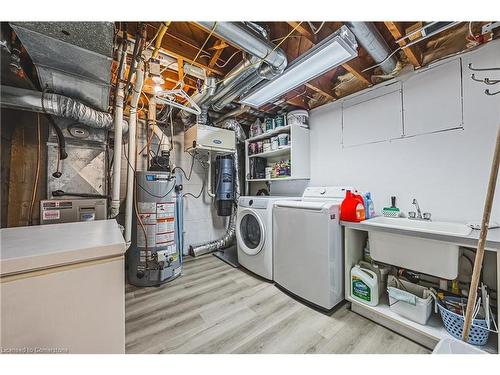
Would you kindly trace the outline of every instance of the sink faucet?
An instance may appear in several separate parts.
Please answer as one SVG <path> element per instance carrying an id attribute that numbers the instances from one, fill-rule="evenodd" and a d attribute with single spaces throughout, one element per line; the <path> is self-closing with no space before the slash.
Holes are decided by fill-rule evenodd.
<path id="1" fill-rule="evenodd" d="M 430 221 L 431 219 L 431 213 L 425 212 L 422 216 L 422 213 L 417 200 L 414 198 L 412 202 L 413 206 L 414 204 L 416 208 L 416 213 L 415 211 L 411 211 L 408 213 L 409 217 L 409 219 L 420 220 L 426 220 Z"/>

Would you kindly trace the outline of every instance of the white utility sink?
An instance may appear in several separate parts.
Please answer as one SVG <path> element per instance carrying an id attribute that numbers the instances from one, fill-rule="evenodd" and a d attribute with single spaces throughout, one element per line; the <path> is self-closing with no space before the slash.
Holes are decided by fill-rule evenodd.
<path id="1" fill-rule="evenodd" d="M 445 235 L 467 236 L 471 233 L 472 229 L 465 224 L 459 223 L 439 221 L 435 221 L 413 220 L 405 218 L 376 217 L 362 222 L 363 224 L 381 227 L 387 227 L 396 229 L 411 230 L 421 232 L 431 233 Z"/>
<path id="2" fill-rule="evenodd" d="M 376 229 L 382 227 L 446 235 L 455 235 L 466 236 L 473 230 L 462 223 L 423 221 L 398 218 L 377 217 L 363 222 L 366 226 L 372 226 L 373 230 L 368 229 L 371 256 L 374 260 L 382 262 L 450 280 L 455 279 L 458 275 L 460 249 L 458 245 L 448 242 L 428 239 L 409 234 L 396 234 L 378 230 Z"/>

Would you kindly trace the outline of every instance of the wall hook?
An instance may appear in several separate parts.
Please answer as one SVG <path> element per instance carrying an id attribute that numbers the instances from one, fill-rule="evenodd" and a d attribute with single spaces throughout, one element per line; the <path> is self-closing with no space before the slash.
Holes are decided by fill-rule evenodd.
<path id="1" fill-rule="evenodd" d="M 493 85 L 496 84 L 500 82 L 500 79 L 492 79 L 494 80 L 487 78 L 485 78 L 484 80 L 484 84 L 485 83 L 489 85 Z"/>
<path id="2" fill-rule="evenodd" d="M 490 92 L 489 88 L 488 90 L 487 88 L 485 91 L 485 94 L 491 96 L 496 95 L 500 93 L 500 90 L 496 92 Z"/>
<path id="3" fill-rule="evenodd" d="M 500 67 L 492 68 L 474 68 L 472 65 L 472 63 L 469 63 L 468 66 L 469 69 L 473 71 L 485 71 L 496 70 L 500 70 Z"/>
<path id="4" fill-rule="evenodd" d="M 500 80 L 486 78 L 482 79 L 479 79 L 475 77 L 475 74 L 472 74 L 471 77 L 471 79 L 477 82 L 479 82 L 484 83 L 488 85 L 492 85 L 496 84 L 500 82 Z"/>

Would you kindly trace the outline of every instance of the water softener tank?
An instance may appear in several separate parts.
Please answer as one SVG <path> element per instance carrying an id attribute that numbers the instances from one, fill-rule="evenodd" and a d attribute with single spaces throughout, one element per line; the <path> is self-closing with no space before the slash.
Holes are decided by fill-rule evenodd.
<path id="1" fill-rule="evenodd" d="M 181 272 L 181 257 L 176 223 L 178 219 L 176 213 L 176 204 L 175 177 L 168 172 L 154 171 L 137 171 L 136 176 L 136 186 L 137 213 L 134 217 L 134 226 L 131 245 L 127 252 L 128 282 L 137 286 L 152 286 L 161 284 L 178 276 Z"/>
<path id="2" fill-rule="evenodd" d="M 216 157 L 217 173 L 216 198 L 217 212 L 219 216 L 230 216 L 232 211 L 232 207 L 234 199 L 234 174 L 233 157 L 230 155 L 222 155 Z"/>

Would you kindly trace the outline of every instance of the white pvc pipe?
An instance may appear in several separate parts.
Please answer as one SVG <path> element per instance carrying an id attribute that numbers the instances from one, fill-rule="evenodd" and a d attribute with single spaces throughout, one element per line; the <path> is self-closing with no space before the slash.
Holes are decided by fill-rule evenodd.
<path id="1" fill-rule="evenodd" d="M 213 193 L 212 188 L 212 156 L 210 152 L 208 152 L 208 179 L 207 184 L 208 186 L 207 193 L 210 197 L 215 198 L 215 193 Z"/>
<path id="2" fill-rule="evenodd" d="M 159 151 L 167 150 L 167 152 L 170 148 L 168 142 L 159 144 L 161 143 L 163 138 L 163 142 L 168 141 L 168 136 L 156 125 L 151 124 L 149 127 L 158 140 L 158 144 L 160 145 Z"/>
<path id="3" fill-rule="evenodd" d="M 142 89 L 144 78 L 143 61 L 140 60 L 137 67 L 135 84 L 134 84 L 130 107 L 129 130 L 128 155 L 129 162 L 128 163 L 127 190 L 125 216 L 125 240 L 128 248 L 131 242 L 133 207 L 134 187 L 136 160 L 137 151 L 136 148 L 136 136 L 137 114 L 137 106 Z"/>
<path id="4" fill-rule="evenodd" d="M 123 61 L 123 65 L 121 68 L 121 74 L 118 78 L 118 86 L 116 94 L 116 100 L 114 122 L 114 136 L 113 169 L 113 177 L 111 193 L 112 197 L 111 202 L 111 218 L 115 217 L 119 214 L 120 202 L 120 186 L 121 170 L 122 148 L 122 138 L 123 126 L 122 127 L 123 118 L 124 88 L 123 78 L 125 70 L 126 60 L 124 57 Z M 120 48 L 119 50 L 118 57 L 118 61 L 120 61 L 122 53 Z"/>

